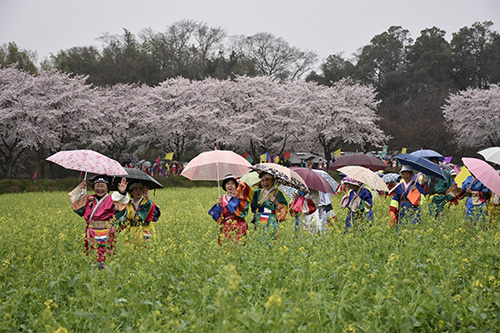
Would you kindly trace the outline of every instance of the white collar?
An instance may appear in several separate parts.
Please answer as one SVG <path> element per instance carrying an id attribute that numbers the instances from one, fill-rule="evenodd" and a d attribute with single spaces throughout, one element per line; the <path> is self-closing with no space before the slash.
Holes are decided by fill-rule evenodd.
<path id="1" fill-rule="evenodd" d="M 276 189 L 273 187 L 272 188 L 268 190 L 264 189 L 265 193 L 265 195 L 267 195 Z"/>

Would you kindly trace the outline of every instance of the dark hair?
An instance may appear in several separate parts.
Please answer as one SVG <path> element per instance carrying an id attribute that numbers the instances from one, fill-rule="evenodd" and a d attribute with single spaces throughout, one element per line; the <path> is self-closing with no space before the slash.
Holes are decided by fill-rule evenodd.
<path id="1" fill-rule="evenodd" d="M 267 175 L 270 175 L 273 179 L 275 178 L 272 174 L 265 172 L 261 172 L 259 175 L 259 177 L 260 179 Z"/>
<path id="2" fill-rule="evenodd" d="M 238 186 L 238 182 L 236 178 L 225 178 L 222 183 L 222 187 L 227 193 L 226 186 L 229 181 L 230 181 L 234 182 L 235 186 Z"/>

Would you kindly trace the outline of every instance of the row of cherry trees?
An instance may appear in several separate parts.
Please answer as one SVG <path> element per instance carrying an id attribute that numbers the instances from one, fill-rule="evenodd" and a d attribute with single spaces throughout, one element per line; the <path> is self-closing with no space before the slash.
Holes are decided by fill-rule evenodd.
<path id="1" fill-rule="evenodd" d="M 52 70 L 32 75 L 14 68 L 3 68 L 0 72 L 0 178 L 15 178 L 26 168 L 25 174 L 36 169 L 42 173 L 46 166 L 45 158 L 60 150 L 84 148 L 94 149 L 120 161 L 128 160 L 132 155 L 151 158 L 173 151 L 177 159 L 187 161 L 199 152 L 215 148 L 233 150 L 241 154 L 247 151 L 255 157 L 265 152 L 280 154 L 289 149 L 317 152 L 322 152 L 327 156 L 342 145 L 350 143 L 363 148 L 382 145 L 389 139 L 377 125 L 376 111 L 379 105 L 373 88 L 343 80 L 329 87 L 301 81 L 278 83 L 267 77 L 238 77 L 234 80 L 206 79 L 202 81 L 192 81 L 182 78 L 170 79 L 155 87 L 122 84 L 95 88 L 85 83 L 85 77 L 74 77 Z M 492 85 L 488 90 L 472 89 L 450 96 L 443 111 L 444 116 L 456 134 L 458 144 L 485 147 L 500 144 L 499 132 L 500 86 Z"/>
<path id="2" fill-rule="evenodd" d="M 84 148 L 94 149 L 120 161 L 127 160 L 131 154 L 141 156 L 174 152 L 177 159 L 188 160 L 201 151 L 212 149 L 217 145 L 221 149 L 230 149 L 240 153 L 248 152 L 255 156 L 265 152 L 280 154 L 287 149 L 325 152 L 326 157 L 342 143 L 352 143 L 360 146 L 381 145 L 388 139 L 377 125 L 376 109 L 378 105 L 373 88 L 343 80 L 330 88 L 300 81 L 279 84 L 268 77 L 238 77 L 234 80 L 206 79 L 202 81 L 192 81 L 182 78 L 170 79 L 155 87 L 120 84 L 108 87 L 92 87 L 85 83 L 85 77 L 74 77 L 52 70 L 32 75 L 14 68 L 0 69 L 0 161 L 2 178 L 16 177 L 20 167 L 44 170 L 46 157 L 60 150 Z"/>

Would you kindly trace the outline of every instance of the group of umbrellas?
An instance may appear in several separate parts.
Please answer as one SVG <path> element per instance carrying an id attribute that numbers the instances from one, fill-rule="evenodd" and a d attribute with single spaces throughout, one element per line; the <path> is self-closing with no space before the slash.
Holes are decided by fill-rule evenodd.
<path id="1" fill-rule="evenodd" d="M 88 172 L 101 175 L 105 175 L 113 177 L 109 190 L 118 190 L 118 178 L 127 178 L 129 184 L 135 182 L 139 182 L 151 189 L 163 188 L 163 185 L 143 171 L 135 168 L 125 168 L 121 166 L 119 162 L 97 152 L 90 150 L 71 150 L 69 151 L 61 151 L 47 158 L 47 160 L 57 164 L 67 169 L 75 170 L 85 172 L 84 180 L 85 178 L 86 180 Z"/>
<path id="2" fill-rule="evenodd" d="M 251 185 L 255 185 L 259 180 L 258 175 L 264 172 L 273 175 L 279 183 L 306 193 L 310 190 L 315 190 L 327 193 L 334 193 L 339 184 L 329 175 L 324 171 L 298 167 L 287 167 L 273 163 L 261 163 L 253 166 L 244 158 L 230 150 L 214 150 L 201 153 L 187 164 L 181 175 L 191 180 L 204 180 L 217 181 L 220 195 L 220 187 L 219 182 L 227 173 L 241 178 Z M 136 181 L 140 182 L 152 189 L 163 187 L 159 182 L 141 170 L 123 167 L 117 161 L 91 150 L 73 150 L 59 152 L 46 159 L 65 168 L 85 172 L 85 180 L 88 172 L 126 178 L 130 183 Z M 349 177 L 357 180 L 375 190 L 388 191 L 386 183 L 392 179 L 397 181 L 397 174 L 388 174 L 381 177 L 373 171 L 385 169 L 385 164 L 377 157 L 365 154 L 353 154 L 343 156 L 337 159 L 330 168 L 342 173 Z M 428 160 L 433 157 L 441 161 L 445 158 L 436 151 L 428 149 L 422 149 L 409 154 L 400 154 L 395 157 L 401 164 L 410 166 L 415 170 L 434 177 L 445 179 L 443 172 L 439 165 Z M 463 163 L 472 174 L 495 193 L 500 193 L 500 176 L 487 162 L 474 158 L 462 158 Z M 487 160 L 500 165 L 500 147 L 493 147 L 478 152 Z M 118 180 L 111 182 L 111 190 L 116 189 Z"/>

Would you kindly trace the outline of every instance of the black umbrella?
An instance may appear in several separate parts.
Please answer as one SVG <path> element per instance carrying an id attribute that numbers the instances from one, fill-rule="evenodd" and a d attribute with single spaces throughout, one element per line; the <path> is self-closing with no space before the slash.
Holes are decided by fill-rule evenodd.
<path id="1" fill-rule="evenodd" d="M 146 173 L 139 169 L 133 168 L 123 168 L 127 171 L 127 176 L 122 177 L 120 176 L 114 177 L 110 185 L 110 190 L 118 190 L 118 184 L 121 180 L 121 178 L 126 178 L 129 186 L 134 183 L 140 183 L 147 187 L 151 189 L 163 188 L 164 186 L 155 179 Z"/>

